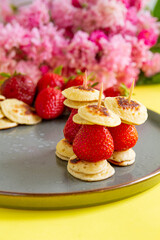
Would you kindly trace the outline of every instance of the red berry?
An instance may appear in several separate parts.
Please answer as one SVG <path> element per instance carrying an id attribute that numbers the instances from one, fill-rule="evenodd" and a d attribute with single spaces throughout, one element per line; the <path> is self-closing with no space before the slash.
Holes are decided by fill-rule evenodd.
<path id="1" fill-rule="evenodd" d="M 58 87 L 59 89 L 63 89 L 65 84 L 64 81 L 63 77 L 57 74 L 50 72 L 48 72 L 44 74 L 41 78 L 38 83 L 38 92 L 39 92 L 48 87 L 52 87 L 53 88 Z"/>
<path id="2" fill-rule="evenodd" d="M 105 97 L 111 97 L 120 96 L 121 94 L 120 88 L 119 85 L 114 85 L 111 87 L 106 89 L 104 92 Z"/>
<path id="3" fill-rule="evenodd" d="M 73 86 L 78 86 L 83 85 L 83 81 L 84 77 L 83 75 L 80 75 L 76 77 L 77 78 L 71 79 L 69 80 L 65 86 L 65 89 Z"/>
<path id="4" fill-rule="evenodd" d="M 57 89 L 51 88 L 50 87 L 41 91 L 38 95 L 35 102 L 35 106 L 37 114 L 44 119 L 53 119 L 57 117 L 62 114 L 63 110 L 64 110 L 64 106 L 63 101 L 64 101 L 64 97 L 61 92 L 62 91 Z"/>
<path id="5" fill-rule="evenodd" d="M 77 114 L 78 110 L 77 109 L 73 109 L 66 123 L 63 131 L 64 133 L 64 137 L 71 143 L 72 143 L 76 135 L 81 127 L 81 125 L 79 124 L 74 123 L 73 120 L 72 121 L 74 115 Z"/>
<path id="6" fill-rule="evenodd" d="M 119 84 L 121 85 L 116 84 L 111 87 L 107 88 L 104 92 L 105 97 L 110 97 L 123 96 L 127 96 L 125 97 L 129 96 L 129 91 L 127 87 L 126 88 L 125 84 Z"/>
<path id="7" fill-rule="evenodd" d="M 34 98 L 35 92 L 35 85 L 33 82 L 28 76 L 19 74 L 16 74 L 5 80 L 1 87 L 1 94 L 5 96 L 7 98 L 15 98 L 24 102 L 30 105 L 32 104 Z"/>
<path id="8" fill-rule="evenodd" d="M 91 162 L 96 162 L 104 159 L 108 159 L 112 154 L 114 150 L 114 146 L 112 137 L 110 133 L 106 127 L 97 125 L 82 125 L 73 142 L 73 150 L 79 159 Z"/>
<path id="9" fill-rule="evenodd" d="M 130 125 L 122 123 L 120 123 L 122 124 L 116 127 L 112 127 L 108 128 L 113 138 L 114 143 L 114 147 L 115 151 L 123 151 L 133 147 L 136 143 L 138 139 L 138 133 L 134 125 Z"/>

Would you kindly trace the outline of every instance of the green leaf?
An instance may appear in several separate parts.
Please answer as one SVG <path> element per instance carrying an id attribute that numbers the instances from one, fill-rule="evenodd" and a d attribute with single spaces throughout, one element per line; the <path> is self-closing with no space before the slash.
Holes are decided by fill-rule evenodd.
<path id="1" fill-rule="evenodd" d="M 11 77 L 12 76 L 8 73 L 2 72 L 1 74 L 0 72 L 0 76 L 7 78 Z"/>
<path id="2" fill-rule="evenodd" d="M 62 65 L 58 66 L 58 67 L 54 69 L 54 73 L 59 75 L 63 74 L 62 73 L 63 66 Z"/>
<path id="3" fill-rule="evenodd" d="M 152 46 L 150 50 L 154 53 L 156 52 L 160 52 L 160 37 L 159 37 L 157 42 L 153 47 Z"/>
<path id="4" fill-rule="evenodd" d="M 157 0 L 157 1 L 152 13 L 153 13 L 153 16 L 158 18 L 160 21 L 160 0 Z"/>
<path id="5" fill-rule="evenodd" d="M 98 85 L 99 83 L 100 82 L 96 82 L 91 85 L 92 88 Z"/>
<path id="6" fill-rule="evenodd" d="M 155 74 L 155 75 L 150 77 L 146 77 L 142 71 L 139 76 L 139 78 L 136 84 L 137 85 L 146 85 L 155 84 L 159 84 L 160 82 L 160 73 Z"/>
<path id="7" fill-rule="evenodd" d="M 18 7 L 16 5 L 12 4 L 10 4 L 10 6 L 13 12 L 16 13 L 18 12 Z"/>

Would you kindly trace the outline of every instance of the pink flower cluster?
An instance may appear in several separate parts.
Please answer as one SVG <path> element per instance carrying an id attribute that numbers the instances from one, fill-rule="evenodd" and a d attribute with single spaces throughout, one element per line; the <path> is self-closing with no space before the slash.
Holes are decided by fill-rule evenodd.
<path id="1" fill-rule="evenodd" d="M 160 71 L 160 53 L 153 54 L 150 49 L 157 41 L 159 33 L 159 23 L 156 18 L 152 17 L 149 11 L 143 10 L 147 0 L 57 0 L 36 0 L 30 5 L 19 7 L 17 11 L 13 11 L 10 7 L 8 0 L 3 0 L 0 4 L 1 15 L 0 34 L 0 71 L 13 73 L 15 70 L 30 75 L 36 84 L 41 74 L 63 64 L 63 73 L 68 77 L 75 73 L 77 69 L 86 70 L 94 73 L 98 82 L 103 81 L 105 88 L 116 83 L 124 82 L 129 87 L 134 77 L 137 80 L 141 69 L 147 76 L 151 76 Z"/>

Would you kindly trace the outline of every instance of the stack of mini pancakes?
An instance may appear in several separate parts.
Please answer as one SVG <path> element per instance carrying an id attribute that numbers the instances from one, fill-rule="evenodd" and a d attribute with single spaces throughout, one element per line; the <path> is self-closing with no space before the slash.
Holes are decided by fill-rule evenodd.
<path id="1" fill-rule="evenodd" d="M 32 107 L 21 101 L 16 99 L 5 99 L 5 97 L 1 95 L 0 96 L 0 129 L 6 129 L 10 128 L 15 127 L 19 124 L 31 125 L 39 123 L 41 120 L 41 119 L 35 112 Z"/>
<path id="2" fill-rule="evenodd" d="M 134 100 L 129 101 L 126 97 L 119 96 L 117 97 L 109 97 L 105 98 L 104 105 L 113 112 L 118 115 L 123 123 L 131 125 L 138 125 L 142 124 L 146 121 L 148 116 L 146 107 L 139 102 Z M 111 157 L 108 161 L 115 165 L 122 166 L 127 166 L 132 164 L 135 162 L 135 158 L 136 154 L 132 148 L 129 149 L 124 151 L 114 151 L 113 155 Z"/>
<path id="3" fill-rule="evenodd" d="M 99 96 L 99 91 L 95 89 L 91 88 L 86 88 L 83 86 L 74 86 L 76 87 L 71 87 L 64 90 L 62 93 L 66 98 L 64 102 L 64 105 L 70 108 L 79 110 L 80 107 L 85 106 L 89 104 L 97 104 Z M 63 139 L 59 141 L 56 147 L 56 154 L 60 159 L 68 161 L 74 154 L 72 146 L 64 137 Z"/>
<path id="4" fill-rule="evenodd" d="M 110 165 L 107 159 L 96 162 L 95 163 L 77 159 L 77 158 L 78 157 L 74 156 L 68 161 L 67 171 L 73 176 L 79 179 L 86 181 L 97 181 L 106 179 L 112 176 L 115 172 L 114 168 Z M 83 106 L 78 109 L 78 113 L 77 114 L 73 116 L 73 121 L 78 124 L 93 125 L 99 125 L 107 127 L 114 127 L 120 125 L 121 121 L 118 115 L 117 115 L 110 110 L 101 105 L 100 107 L 96 104 L 88 104 L 90 105 Z"/>
<path id="5" fill-rule="evenodd" d="M 73 116 L 73 122 L 83 125 L 83 124 L 88 125 L 100 125 L 108 127 L 115 127 L 121 124 L 121 122 L 132 125 L 139 125 L 145 122 L 148 116 L 146 107 L 139 102 L 131 100 L 131 101 L 124 97 L 111 97 L 105 98 L 104 102 L 104 106 L 98 107 L 97 103 L 99 96 L 99 91 L 95 90 L 84 89 L 82 85 L 77 87 L 72 87 L 63 91 L 63 95 L 67 98 L 64 103 L 67 107 L 78 109 L 78 113 Z M 56 155 L 59 155 L 61 159 L 64 159 L 68 161 L 67 169 L 70 174 L 75 177 L 82 180 L 87 181 L 97 181 L 105 179 L 111 177 L 115 172 L 114 168 L 108 163 L 110 162 L 116 165 L 121 166 L 125 166 L 133 164 L 135 160 L 135 152 L 131 148 L 125 151 L 114 151 L 113 155 L 109 159 L 96 162 L 89 162 L 82 160 L 78 159 L 74 153 L 71 145 L 64 138 L 57 144 L 56 151 Z M 71 149 L 68 151 L 66 150 Z"/>

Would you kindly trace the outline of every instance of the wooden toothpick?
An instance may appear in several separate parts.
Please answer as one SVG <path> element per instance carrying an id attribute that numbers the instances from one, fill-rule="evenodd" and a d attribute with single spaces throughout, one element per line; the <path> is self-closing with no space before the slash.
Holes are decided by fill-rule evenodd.
<path id="1" fill-rule="evenodd" d="M 87 88 L 87 84 L 88 80 L 87 71 L 85 71 L 85 74 L 83 82 L 83 86 L 86 90 Z"/>
<path id="2" fill-rule="evenodd" d="M 100 108 L 102 99 L 103 89 L 103 81 L 101 84 L 101 87 L 99 95 L 98 104 L 98 108 Z"/>
<path id="3" fill-rule="evenodd" d="M 131 86 L 129 95 L 128 100 L 129 104 L 130 103 L 132 96 L 134 88 L 135 79 L 134 78 Z"/>

